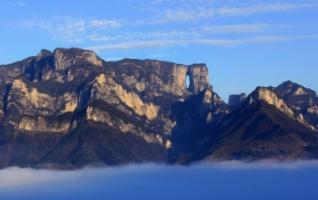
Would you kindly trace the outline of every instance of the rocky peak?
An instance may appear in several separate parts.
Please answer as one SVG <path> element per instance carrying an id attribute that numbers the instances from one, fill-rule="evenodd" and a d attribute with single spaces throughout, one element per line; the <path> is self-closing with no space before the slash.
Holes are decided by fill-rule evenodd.
<path id="1" fill-rule="evenodd" d="M 258 87 L 247 99 L 248 104 L 254 104 L 260 102 L 258 101 L 262 101 L 266 103 L 275 107 L 276 109 L 285 114 L 289 117 L 295 120 L 309 128 L 313 130 L 316 130 L 316 128 L 307 122 L 302 114 L 297 112 L 292 108 L 282 99 L 281 99 L 278 95 L 273 89 L 269 88 L 262 87 Z"/>
<path id="2" fill-rule="evenodd" d="M 316 94 L 314 91 L 304 87 L 304 86 L 298 84 L 291 81 L 286 81 L 275 88 L 275 90 L 279 95 L 283 97 L 290 96 L 300 96 L 304 95 L 311 96 L 316 96 Z"/>
<path id="3" fill-rule="evenodd" d="M 295 109 L 299 110 L 303 109 L 303 108 L 313 104 L 318 103 L 318 98 L 316 92 L 310 89 L 296 83 L 294 83 L 290 81 L 286 81 L 274 89 L 284 100 L 288 101 L 288 103 L 295 107 Z"/>
<path id="4" fill-rule="evenodd" d="M 250 95 L 248 100 L 250 104 L 255 103 L 253 102 L 263 101 L 267 103 L 276 107 L 277 109 L 286 114 L 289 116 L 294 116 L 294 113 L 292 109 L 280 98 L 278 96 L 274 91 L 268 88 L 263 87 L 259 87 Z"/>
<path id="5" fill-rule="evenodd" d="M 38 54 L 36 57 L 37 60 L 39 60 L 46 57 L 51 56 L 54 54 L 50 51 L 45 49 L 42 49 Z"/>
<path id="6" fill-rule="evenodd" d="M 84 63 L 91 64 L 101 67 L 103 66 L 102 60 L 99 58 L 97 56 L 93 51 L 86 50 L 74 48 L 68 49 L 59 48 L 55 49 L 53 54 L 54 56 L 54 65 L 56 70 L 64 70 L 68 69 L 72 65 Z"/>
<path id="7" fill-rule="evenodd" d="M 274 89 L 281 98 L 291 107 L 299 112 L 304 116 L 306 120 L 312 124 L 317 128 L 318 128 L 318 98 L 316 92 L 310 89 L 296 83 L 294 83 L 290 81 L 286 81 Z"/>
<path id="8" fill-rule="evenodd" d="M 246 94 L 244 93 L 240 93 L 242 94 L 234 95 L 230 95 L 229 98 L 228 104 L 231 109 L 233 110 L 237 110 L 245 99 L 246 99 Z"/>
<path id="9" fill-rule="evenodd" d="M 193 93 L 197 93 L 201 91 L 210 86 L 208 76 L 208 69 L 206 65 L 204 64 L 195 64 L 190 66 L 189 66 L 188 70 L 187 75 L 189 75 L 190 81 L 189 91 Z"/>
<path id="10" fill-rule="evenodd" d="M 58 48 L 51 52 L 48 50 L 42 49 L 36 56 L 30 57 L 26 59 L 19 62 L 19 70 L 22 76 L 33 82 L 48 81 L 48 80 L 55 81 L 60 83 L 74 80 L 74 76 L 86 76 L 96 70 L 96 68 L 102 68 L 104 64 L 102 59 L 101 59 L 92 51 L 73 48 L 69 49 Z"/>

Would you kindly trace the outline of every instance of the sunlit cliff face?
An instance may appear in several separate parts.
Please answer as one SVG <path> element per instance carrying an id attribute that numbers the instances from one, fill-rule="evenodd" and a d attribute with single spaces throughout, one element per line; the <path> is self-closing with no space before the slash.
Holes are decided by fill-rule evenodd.
<path id="1" fill-rule="evenodd" d="M 252 103 L 254 101 L 253 98 L 258 98 L 258 100 L 262 100 L 269 104 L 269 105 L 273 105 L 275 108 L 284 113 L 288 116 L 292 118 L 293 118 L 299 122 L 312 129 L 312 130 L 316 130 L 316 128 L 308 123 L 304 118 L 303 114 L 295 113 L 293 110 L 284 100 L 279 97 L 275 91 L 265 88 L 260 88 L 262 87 L 258 88 L 254 97 L 252 96 L 249 97 L 251 98 L 247 101 L 250 101 Z"/>
<path id="2" fill-rule="evenodd" d="M 107 94 L 111 94 L 112 93 L 123 103 L 128 107 L 132 109 L 137 115 L 144 116 L 149 120 L 152 120 L 156 118 L 158 114 L 159 108 L 159 106 L 157 106 L 152 103 L 145 103 L 136 93 L 130 92 L 126 90 L 120 85 L 113 80 L 112 77 L 102 74 L 97 77 L 96 76 L 96 81 L 97 85 L 94 85 L 94 87 L 100 95 L 98 98 L 107 98 Z M 107 99 L 103 99 L 106 100 L 107 102 Z"/>
<path id="3" fill-rule="evenodd" d="M 204 65 L 198 65 L 188 66 L 156 61 L 150 61 L 125 60 L 111 67 L 97 56 L 94 52 L 86 50 L 76 49 L 57 49 L 52 53 L 44 49 L 35 57 L 26 59 L 21 63 L 22 69 L 19 73 L 14 67 L 10 68 L 7 76 L 2 77 L 8 85 L 6 108 L 6 110 L 10 110 L 14 109 L 18 111 L 20 116 L 18 120 L 14 118 L 18 116 L 10 116 L 10 112 L 0 112 L 4 121 L 14 126 L 16 130 L 20 131 L 37 132 L 59 132 L 65 134 L 71 129 L 75 128 L 78 123 L 73 119 L 67 119 L 62 123 L 54 119 L 58 116 L 68 114 L 72 116 L 78 111 L 85 110 L 89 104 L 95 101 L 101 101 L 112 105 L 123 112 L 131 116 L 136 115 L 149 121 L 161 121 L 165 133 L 170 133 L 173 127 L 174 122 L 169 115 L 166 107 L 175 101 L 186 98 L 190 95 L 197 93 L 209 86 L 207 67 Z M 102 116 L 91 116 L 93 112 L 89 112 L 88 120 L 93 119 L 102 118 Z M 190 85 L 188 89 L 186 86 L 186 76 L 190 76 Z M 54 93 L 49 90 L 42 89 L 46 87 L 54 87 L 57 92 Z M 16 77 L 25 76 L 25 78 L 14 78 Z M 155 99 L 161 102 L 156 104 Z M 93 120 L 101 122 L 106 120 Z M 168 101 L 165 99 L 175 99 Z M 68 88 L 64 91 L 63 87 Z M 53 86 L 45 86 L 49 84 Z"/>

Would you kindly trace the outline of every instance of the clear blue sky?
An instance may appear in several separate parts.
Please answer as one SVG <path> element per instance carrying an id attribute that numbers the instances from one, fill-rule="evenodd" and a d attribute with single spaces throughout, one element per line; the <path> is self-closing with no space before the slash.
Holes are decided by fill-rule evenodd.
<path id="1" fill-rule="evenodd" d="M 116 60 L 126 57 L 143 59 L 148 58 L 166 60 L 185 64 L 200 63 L 204 62 L 209 66 L 210 80 L 216 91 L 226 100 L 231 93 L 250 92 L 258 85 L 276 85 L 285 80 L 292 80 L 318 91 L 318 0 L 165 0 L 71 0 L 0 0 L 0 42 L 0 63 L 5 64 L 36 54 L 43 48 L 51 50 L 57 47 L 75 47 L 88 48 L 94 50 L 102 57 L 107 60 Z"/>

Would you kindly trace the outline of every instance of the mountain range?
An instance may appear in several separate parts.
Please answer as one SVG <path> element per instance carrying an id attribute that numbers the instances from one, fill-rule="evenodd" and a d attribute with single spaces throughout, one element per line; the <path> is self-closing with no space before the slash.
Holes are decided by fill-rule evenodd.
<path id="1" fill-rule="evenodd" d="M 11 64 L 0 66 L 0 168 L 11 166 L 50 168 L 77 168 L 87 166 L 121 165 L 131 163 L 153 162 L 177 164 L 188 164 L 201 161 L 241 160 L 246 161 L 266 159 L 285 160 L 301 160 L 316 159 L 318 155 L 318 98 L 316 92 L 291 81 L 287 81 L 276 87 L 258 87 L 250 94 L 231 95 L 226 104 L 215 91 L 208 79 L 208 67 L 204 64 L 185 65 L 155 60 L 124 59 L 119 61 L 106 61 L 96 55 L 93 51 L 75 48 L 58 48 L 51 52 L 43 49 L 39 54 Z"/>

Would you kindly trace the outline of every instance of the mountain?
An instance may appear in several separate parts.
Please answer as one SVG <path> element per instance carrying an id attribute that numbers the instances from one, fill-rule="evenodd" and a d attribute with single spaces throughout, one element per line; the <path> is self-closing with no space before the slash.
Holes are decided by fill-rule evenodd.
<path id="1" fill-rule="evenodd" d="M 210 87 L 208 80 L 208 70 L 205 64 L 184 65 L 154 60 L 142 60 L 126 59 L 116 62 L 107 62 L 98 57 L 94 52 L 75 48 L 67 49 L 58 48 L 52 52 L 43 50 L 37 55 L 12 64 L 0 67 L 0 84 L 1 104 L 0 115 L 1 119 L 0 142 L 0 166 L 4 167 L 13 165 L 24 166 L 39 166 L 80 167 L 88 164 L 97 165 L 101 164 L 114 165 L 132 162 L 142 162 L 146 161 L 161 162 L 166 160 L 172 145 L 172 136 L 176 123 L 176 116 L 170 107 L 177 102 L 182 102 Z M 190 85 L 186 87 L 186 77 L 189 77 Z M 200 112 L 205 113 L 205 106 Z"/>
<path id="2" fill-rule="evenodd" d="M 317 96 L 315 92 L 295 83 L 287 82 L 277 87 L 258 88 L 250 95 L 232 96 L 228 105 L 221 99 L 210 84 L 208 78 L 208 67 L 204 64 L 185 65 L 155 60 L 124 59 L 116 62 L 103 60 L 92 51 L 75 48 L 66 49 L 58 48 L 53 51 L 43 50 L 37 55 L 12 64 L 0 66 L 0 167 L 14 166 L 60 168 L 76 168 L 88 165 L 116 165 L 129 163 L 154 162 L 187 163 L 199 160 L 259 159 L 267 158 L 280 159 L 315 159 L 318 151 L 317 144 L 318 127 Z M 187 78 L 190 82 L 188 88 L 186 82 Z"/>
<path id="3" fill-rule="evenodd" d="M 208 136 L 197 143 L 196 151 L 193 152 L 187 162 L 192 161 L 205 159 L 206 160 L 257 160 L 261 159 L 292 160 L 317 159 L 318 155 L 318 133 L 315 126 L 305 119 L 302 113 L 285 102 L 282 96 L 277 92 L 281 87 L 276 88 L 270 87 L 259 87 L 248 96 L 245 101 L 241 104 L 240 108 L 232 112 L 222 120 L 218 127 L 212 129 Z"/>
<path id="4" fill-rule="evenodd" d="M 289 106 L 298 112 L 302 114 L 307 121 L 317 128 L 318 128 L 318 97 L 315 91 L 290 81 L 286 81 L 277 87 L 275 90 Z"/>

